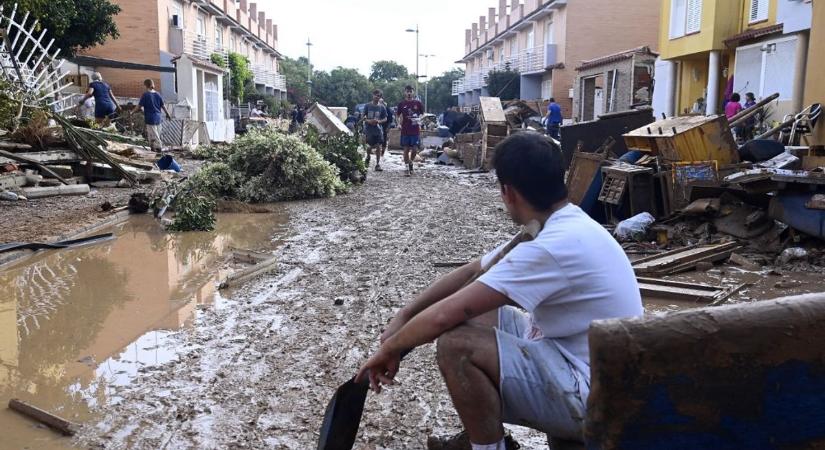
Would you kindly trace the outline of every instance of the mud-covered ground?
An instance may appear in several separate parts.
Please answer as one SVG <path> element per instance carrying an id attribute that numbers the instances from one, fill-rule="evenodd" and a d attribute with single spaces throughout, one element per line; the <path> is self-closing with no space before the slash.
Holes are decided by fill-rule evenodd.
<path id="1" fill-rule="evenodd" d="M 292 233 L 277 253 L 282 259 L 274 272 L 226 295 L 223 307 L 202 311 L 197 326 L 176 336 L 185 353 L 178 361 L 151 370 L 120 391 L 121 402 L 102 411 L 102 421 L 87 426 L 77 442 L 83 446 L 114 448 L 315 448 L 325 407 L 336 386 L 350 378 L 371 350 L 377 347 L 379 334 L 396 310 L 437 277 L 451 269 L 435 268 L 433 263 L 472 260 L 516 231 L 500 204 L 495 181 L 490 175 L 463 175 L 456 169 L 425 165 L 411 178 L 404 178 L 398 156 L 391 156 L 383 173 L 370 173 L 366 185 L 337 198 L 286 204 Z M 434 345 L 415 350 L 404 362 L 398 377 L 401 385 L 369 397 L 356 448 L 424 448 L 428 434 L 451 434 L 461 428 L 434 362 Z M 544 436 L 519 428 L 515 433 L 526 448 L 546 448 Z"/>

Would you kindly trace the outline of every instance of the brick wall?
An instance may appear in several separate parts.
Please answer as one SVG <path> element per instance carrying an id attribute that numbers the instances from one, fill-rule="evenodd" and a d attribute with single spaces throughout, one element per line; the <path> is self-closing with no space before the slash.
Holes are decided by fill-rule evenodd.
<path id="1" fill-rule="evenodd" d="M 574 85 L 577 74 L 575 69 L 583 60 L 589 60 L 641 46 L 648 46 L 655 51 L 658 45 L 660 0 L 640 0 L 626 1 L 606 0 L 570 1 L 566 7 L 566 34 L 564 56 L 564 69 L 553 70 L 553 95 L 561 106 L 565 119 L 573 116 L 573 103 L 568 93 Z"/>
<path id="2" fill-rule="evenodd" d="M 153 1 L 115 0 L 113 1 L 121 7 L 121 11 L 115 18 L 120 35 L 119 39 L 109 40 L 103 45 L 95 47 L 85 52 L 86 55 L 115 60 L 156 65 L 160 64 L 159 45 L 158 3 Z"/>

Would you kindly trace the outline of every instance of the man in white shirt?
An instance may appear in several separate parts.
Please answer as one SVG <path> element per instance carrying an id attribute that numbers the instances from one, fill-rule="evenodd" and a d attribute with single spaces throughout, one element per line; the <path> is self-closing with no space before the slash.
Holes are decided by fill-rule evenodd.
<path id="1" fill-rule="evenodd" d="M 503 422 L 527 426 L 561 439 L 581 440 L 590 382 L 587 334 L 591 320 L 638 316 L 643 313 L 639 289 L 630 263 L 621 248 L 605 229 L 567 201 L 561 150 L 538 133 L 519 133 L 498 145 L 493 162 L 500 185 L 502 199 L 515 223 L 524 225 L 536 219 L 544 227 L 535 240 L 520 244 L 479 279 L 463 287 L 497 251 L 456 270 L 432 284 L 413 301 L 400 310 L 381 337 L 382 347 L 360 368 L 358 379 L 369 378 L 372 389 L 380 393 L 381 384 L 391 384 L 398 370 L 402 352 L 437 339 L 438 364 L 466 433 L 449 441 L 430 440 L 429 448 L 488 450 L 505 450 Z"/>

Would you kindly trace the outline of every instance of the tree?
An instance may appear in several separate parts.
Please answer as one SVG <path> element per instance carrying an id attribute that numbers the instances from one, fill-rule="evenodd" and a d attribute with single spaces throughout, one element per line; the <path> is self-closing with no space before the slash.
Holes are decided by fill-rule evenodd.
<path id="1" fill-rule="evenodd" d="M 408 69 L 404 66 L 394 61 L 383 60 L 372 63 L 371 72 L 369 77 L 369 81 L 374 82 L 379 81 L 390 82 L 409 77 Z"/>
<path id="2" fill-rule="evenodd" d="M 231 81 L 231 95 L 234 100 L 238 102 L 245 98 L 244 94 L 248 83 L 254 80 L 254 75 L 249 67 L 249 60 L 244 56 L 237 53 L 231 52 L 228 56 Z"/>
<path id="3" fill-rule="evenodd" d="M 511 69 L 508 65 L 504 70 L 498 70 L 490 71 L 487 77 L 488 91 L 491 96 L 498 97 L 502 100 L 511 100 L 520 98 L 520 72 Z"/>
<path id="4" fill-rule="evenodd" d="M 113 17 L 121 12 L 121 8 L 109 0 L 0 0 L 0 5 L 4 6 L 4 11 L 10 11 L 17 2 L 19 11 L 29 11 L 32 17 L 40 21 L 35 36 L 43 29 L 47 29 L 46 36 L 46 42 L 52 38 L 56 39 L 53 48 L 60 48 L 60 55 L 64 57 L 74 56 L 77 51 L 87 49 L 104 43 L 109 38 L 115 39 L 119 37 L 118 30 Z"/>
<path id="5" fill-rule="evenodd" d="M 382 90 L 386 102 L 388 106 L 395 106 L 403 100 L 405 95 L 404 92 L 404 88 L 408 85 L 415 85 L 414 79 L 410 78 L 403 78 L 393 81 L 377 81 L 373 83 L 373 89 L 378 89 Z M 366 92 L 366 98 L 370 99 L 370 92 Z"/>
<path id="6" fill-rule="evenodd" d="M 309 67 L 307 58 L 303 57 L 296 59 L 285 57 L 279 63 L 279 72 L 286 77 L 288 98 L 293 104 L 306 104 L 311 100 L 308 98 L 309 90 L 309 86 L 307 82 L 307 78 Z"/>
<path id="7" fill-rule="evenodd" d="M 464 69 L 453 69 L 433 78 L 428 82 L 428 104 L 429 112 L 439 113 L 445 110 L 449 107 L 457 105 L 457 98 L 452 95 L 452 86 L 454 81 L 463 78 L 465 74 Z"/>
<path id="8" fill-rule="evenodd" d="M 372 87 L 368 79 L 355 69 L 349 68 L 338 67 L 329 73 L 321 71 L 315 72 L 313 87 L 313 96 L 321 103 L 328 106 L 346 106 L 349 110 L 353 110 L 356 105 L 368 101 L 369 93 Z"/>

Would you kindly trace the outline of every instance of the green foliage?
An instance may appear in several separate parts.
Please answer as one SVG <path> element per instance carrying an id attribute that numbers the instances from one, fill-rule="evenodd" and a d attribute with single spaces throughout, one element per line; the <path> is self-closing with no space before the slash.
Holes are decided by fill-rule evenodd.
<path id="1" fill-rule="evenodd" d="M 244 102 L 248 103 L 256 103 L 261 100 L 266 106 L 266 110 L 269 115 L 274 117 L 279 115 L 286 111 L 290 111 L 292 107 L 288 101 L 279 99 L 273 95 L 263 94 L 257 91 L 254 91 L 247 93 Z"/>
<path id="2" fill-rule="evenodd" d="M 191 155 L 196 159 L 200 159 L 210 161 L 227 161 L 232 148 L 225 144 L 213 144 L 211 145 L 202 145 L 195 148 L 191 151 Z"/>
<path id="3" fill-rule="evenodd" d="M 309 127 L 306 137 L 307 144 L 316 149 L 322 155 L 324 159 L 338 168 L 340 177 L 342 181 L 347 182 L 360 183 L 366 178 L 367 170 L 363 157 L 359 151 L 360 145 L 360 138 L 356 135 L 350 136 L 345 134 L 327 135 L 321 135 L 313 127 Z"/>
<path id="4" fill-rule="evenodd" d="M 19 12 L 28 11 L 32 17 L 39 20 L 38 28 L 34 34 L 39 35 L 41 30 L 46 29 L 45 43 L 54 37 L 55 41 L 52 49 L 59 48 L 61 57 L 67 57 L 74 56 L 77 51 L 87 49 L 96 45 L 103 44 L 109 38 L 115 39 L 119 37 L 118 31 L 114 18 L 122 9 L 110 0 L 0 0 L 0 5 L 4 6 L 4 11 L 10 11 L 17 2 Z"/>
<path id="5" fill-rule="evenodd" d="M 452 95 L 452 82 L 465 76 L 464 70 L 460 69 L 453 69 L 439 76 L 434 77 L 428 81 L 428 104 L 429 112 L 439 113 L 445 110 L 449 107 L 457 105 L 457 98 Z"/>
<path id="6" fill-rule="evenodd" d="M 318 101 L 327 106 L 344 106 L 351 110 L 359 103 L 363 103 L 369 100 L 372 86 L 368 79 L 355 69 L 339 67 L 327 74 L 326 72 L 317 72 L 313 84 L 313 92 Z"/>
<path id="7" fill-rule="evenodd" d="M 194 189 L 187 189 L 185 186 L 183 190 L 174 201 L 175 215 L 172 224 L 167 228 L 171 231 L 183 232 L 188 231 L 211 231 L 215 229 L 216 218 L 214 212 L 216 205 L 216 201 L 210 196 L 197 193 Z"/>
<path id="8" fill-rule="evenodd" d="M 371 67 L 371 72 L 369 77 L 369 81 L 374 82 L 379 81 L 390 82 L 402 79 L 409 78 L 409 73 L 406 67 L 394 61 L 382 60 L 373 63 Z"/>
<path id="9" fill-rule="evenodd" d="M 215 199 L 226 198 L 231 198 L 235 196 L 237 192 L 239 181 L 236 172 L 229 167 L 225 162 L 214 162 L 206 165 L 188 179 L 188 184 L 190 189 L 197 194 Z"/>
<path id="10" fill-rule="evenodd" d="M 294 104 L 300 104 L 304 105 L 310 103 L 309 94 L 309 85 L 307 82 L 309 67 L 308 60 L 304 57 L 293 59 L 285 56 L 279 63 L 279 72 L 285 77 L 287 84 L 287 92 L 289 101 Z"/>
<path id="11" fill-rule="evenodd" d="M 346 187 L 339 178 L 337 168 L 326 161 L 317 151 L 294 136 L 283 134 L 273 130 L 264 129 L 250 132 L 235 141 L 232 154 L 229 159 L 229 166 L 239 173 L 243 182 L 239 189 L 239 199 L 253 203 L 272 202 L 334 196 L 338 193 L 345 191 Z"/>
<path id="12" fill-rule="evenodd" d="M 245 56 L 232 52 L 228 54 L 229 67 L 231 74 L 231 97 L 237 102 L 244 98 L 244 94 L 247 83 L 254 81 L 254 75 L 249 66 L 249 61 Z"/>
<path id="13" fill-rule="evenodd" d="M 218 53 L 212 53 L 210 56 L 210 61 L 217 66 L 222 68 L 226 68 L 226 61 L 222 55 Z"/>
<path id="14" fill-rule="evenodd" d="M 404 90 L 407 85 L 415 86 L 415 80 L 411 78 L 407 79 L 401 79 L 394 81 L 387 82 L 385 81 L 376 81 L 374 84 L 374 88 L 382 89 L 386 103 L 390 107 L 394 107 L 405 98 L 405 94 Z M 365 102 L 371 100 L 371 96 L 369 96 L 361 102 Z"/>
<path id="15" fill-rule="evenodd" d="M 488 87 L 487 88 L 491 96 L 498 97 L 502 100 L 511 100 L 520 98 L 520 73 L 507 67 L 503 70 L 494 70 L 489 72 L 487 80 Z"/>
<path id="16" fill-rule="evenodd" d="M 19 101 L 13 96 L 7 82 L 0 80 L 0 129 L 12 130 L 16 124 L 16 120 L 20 105 Z"/>

